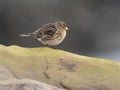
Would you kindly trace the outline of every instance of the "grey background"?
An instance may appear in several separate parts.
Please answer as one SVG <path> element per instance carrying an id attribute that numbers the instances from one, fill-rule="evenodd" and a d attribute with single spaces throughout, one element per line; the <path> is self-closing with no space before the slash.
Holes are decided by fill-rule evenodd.
<path id="1" fill-rule="evenodd" d="M 67 33 L 67 37 L 65 38 L 64 42 L 57 46 L 55 47 L 57 48 L 76 53 L 83 55 L 98 57 L 106 58 L 109 59 L 113 59 L 119 61 L 120 57 L 120 1 L 118 0 L 0 0 L 0 44 L 9 45 L 17 45 L 27 47 L 43 47 L 44 45 L 32 38 L 23 38 L 19 37 L 19 34 L 32 32 L 34 31 L 43 25 L 50 22 L 63 21 L 67 23 L 69 30 Z"/>

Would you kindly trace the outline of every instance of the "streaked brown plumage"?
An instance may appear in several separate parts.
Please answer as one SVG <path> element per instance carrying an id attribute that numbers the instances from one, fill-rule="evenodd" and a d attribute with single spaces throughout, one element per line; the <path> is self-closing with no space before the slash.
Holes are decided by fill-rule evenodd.
<path id="1" fill-rule="evenodd" d="M 25 34 L 21 34 L 20 36 L 26 37 L 30 37 L 28 36 L 36 38 L 37 40 L 46 45 L 53 46 L 60 44 L 64 39 L 66 36 L 66 30 L 68 30 L 67 26 L 64 22 L 60 21 L 57 21 L 59 22 L 45 24 L 45 25 L 40 28 L 34 32 L 33 33 Z"/>

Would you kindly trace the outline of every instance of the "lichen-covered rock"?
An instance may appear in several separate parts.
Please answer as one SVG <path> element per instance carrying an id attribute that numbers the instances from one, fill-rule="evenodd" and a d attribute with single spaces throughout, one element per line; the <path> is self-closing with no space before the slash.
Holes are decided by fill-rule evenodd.
<path id="1" fill-rule="evenodd" d="M 31 79 L 48 83 L 52 85 L 54 85 L 58 87 L 65 88 L 71 90 L 119 90 L 120 88 L 120 63 L 102 59 L 86 57 L 86 56 L 77 55 L 72 53 L 66 52 L 62 50 L 53 49 L 44 47 L 40 48 L 25 48 L 17 46 L 2 46 L 1 44 L 0 49 L 0 64 L 10 70 L 14 76 L 14 77 L 22 79 L 25 78 Z"/>

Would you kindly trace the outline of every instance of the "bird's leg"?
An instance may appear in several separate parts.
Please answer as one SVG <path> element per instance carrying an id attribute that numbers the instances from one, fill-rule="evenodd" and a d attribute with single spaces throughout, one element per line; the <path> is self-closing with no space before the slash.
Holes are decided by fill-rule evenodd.
<path id="1" fill-rule="evenodd" d="M 56 49 L 55 46 L 50 46 L 51 48 Z"/>
<path id="2" fill-rule="evenodd" d="M 54 45 L 47 45 L 47 47 L 51 48 L 56 49 Z"/>

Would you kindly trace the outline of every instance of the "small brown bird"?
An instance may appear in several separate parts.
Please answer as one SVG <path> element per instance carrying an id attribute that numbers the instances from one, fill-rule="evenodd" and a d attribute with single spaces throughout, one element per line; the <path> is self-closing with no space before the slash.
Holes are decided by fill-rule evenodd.
<path id="1" fill-rule="evenodd" d="M 66 30 L 68 30 L 68 29 L 67 25 L 63 22 L 61 21 L 57 21 L 59 22 L 45 24 L 45 25 L 40 28 L 34 32 L 26 34 L 22 34 L 19 36 L 26 37 L 31 37 L 35 38 L 43 44 L 45 45 L 54 46 L 59 44 L 63 41 L 66 36 Z"/>

